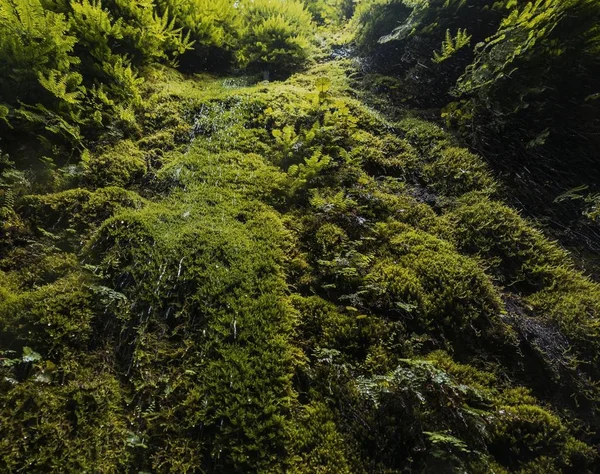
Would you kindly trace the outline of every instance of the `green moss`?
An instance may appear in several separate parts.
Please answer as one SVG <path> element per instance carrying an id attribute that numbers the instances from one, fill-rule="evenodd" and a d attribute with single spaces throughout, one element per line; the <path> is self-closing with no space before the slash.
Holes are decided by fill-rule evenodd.
<path id="1" fill-rule="evenodd" d="M 497 201 L 492 201 L 477 194 L 466 197 L 456 208 L 447 213 L 444 217 L 448 224 L 447 228 L 450 232 L 450 236 L 462 251 L 481 257 L 501 282 L 507 285 L 528 288 L 535 288 L 543 284 L 543 275 L 547 268 L 568 264 L 567 254 L 554 243 L 549 241 L 540 231 L 525 221 L 518 212 Z"/>
<path id="2" fill-rule="evenodd" d="M 543 467 L 548 470 L 543 472 L 563 472 L 564 468 L 584 469 L 593 457 L 593 451 L 591 447 L 575 440 L 568 432 L 564 424 L 557 416 L 542 408 L 534 405 L 521 404 L 514 406 L 499 406 L 495 422 L 492 427 L 490 450 L 509 467 L 523 466 L 523 472 L 540 472 Z"/>
<path id="3" fill-rule="evenodd" d="M 437 125 L 417 118 L 405 118 L 395 125 L 400 132 L 408 142 L 419 150 L 420 154 L 425 157 L 430 156 L 434 153 L 438 152 L 447 147 L 453 147 L 457 145 L 457 141 L 447 132 Z"/>
<path id="4" fill-rule="evenodd" d="M 545 278 L 546 288 L 530 296 L 528 301 L 538 313 L 554 321 L 559 327 L 572 341 L 579 360 L 579 365 L 587 368 L 597 374 L 599 361 L 597 349 L 600 342 L 600 335 L 597 320 L 600 313 L 600 285 L 594 282 L 569 268 L 558 267 L 547 273 Z"/>
<path id="5" fill-rule="evenodd" d="M 0 308 L 0 321 L 4 343 L 11 347 L 17 347 L 29 343 L 50 352 L 61 352 L 70 348 L 84 348 L 92 335 L 92 321 L 94 317 L 92 294 L 88 287 L 81 285 L 86 281 L 82 275 L 74 273 L 49 284 L 16 295 L 13 299 L 3 302 Z"/>
<path id="6" fill-rule="evenodd" d="M 303 407 L 302 412 L 297 418 L 297 423 L 292 429 L 291 438 L 298 443 L 291 463 L 286 472 L 297 474 L 310 474 L 314 473 L 327 474 L 349 474 L 356 471 L 352 469 L 352 465 L 348 458 L 348 448 L 343 437 L 338 431 L 332 411 L 324 404 L 316 403 Z"/>
<path id="7" fill-rule="evenodd" d="M 23 213 L 31 226 L 41 232 L 49 232 L 59 234 L 63 238 L 64 244 L 69 242 L 73 248 L 79 248 L 88 235 L 108 218 L 128 208 L 142 208 L 147 202 L 134 192 L 117 187 L 108 187 L 91 191 L 81 188 L 73 189 L 53 194 L 35 195 L 23 197 Z"/>
<path id="8" fill-rule="evenodd" d="M 79 355 L 75 358 L 66 358 L 58 366 L 46 359 L 39 359 L 20 366 L 20 372 L 29 374 L 18 379 L 3 377 L 0 399 L 0 452 L 3 468 L 8 472 L 16 472 L 25 466 L 28 470 L 42 472 L 122 472 L 126 467 L 131 455 L 128 445 L 131 435 L 128 431 L 129 424 L 124 412 L 124 399 L 118 379 L 103 367 L 102 358 Z M 0 368 L 4 376 L 8 375 L 5 368 Z"/>
<path id="9" fill-rule="evenodd" d="M 393 261 L 385 259 L 376 264 L 373 270 L 366 278 L 367 287 L 375 298 L 374 304 L 383 310 L 399 316 L 413 313 L 421 318 L 420 323 L 424 328 L 445 327 L 456 333 L 466 330 L 478 319 L 484 321 L 496 319 L 501 307 L 499 297 L 488 278 L 475 262 L 461 255 L 448 243 L 426 233 L 396 226 L 395 231 L 388 244 Z M 379 235 L 383 236 L 390 230 L 384 227 Z"/>
<path id="10" fill-rule="evenodd" d="M 585 428 L 575 434 L 576 414 L 563 411 L 559 395 L 542 405 L 523 384 L 534 385 L 529 379 L 511 380 L 525 363 L 512 323 L 520 316 L 541 320 L 572 345 L 572 371 L 595 381 L 598 349 L 595 320 L 600 299 L 597 285 L 571 268 L 568 255 L 501 202 L 489 200 L 499 188 L 481 159 L 463 148 L 444 129 L 423 120 L 407 119 L 393 124 L 357 100 L 348 77 L 354 71 L 347 60 L 321 65 L 286 82 L 251 85 L 252 78 L 226 79 L 205 75 L 189 78 L 166 69 L 152 69 L 144 90 L 149 96 L 138 117 L 144 135 L 85 155 L 83 188 L 24 197 L 15 208 L 26 234 L 14 237 L 0 260 L 0 323 L 4 412 L 14 418 L 1 428 L 0 448 L 11 470 L 57 470 L 59 461 L 76 472 L 447 472 L 592 472 L 594 468 Z M 113 143 L 119 132 L 109 128 L 98 143 Z M 508 293 L 518 291 L 528 306 L 512 312 L 517 297 Z M 145 199 L 124 187 L 143 188 Z"/>
<path id="11" fill-rule="evenodd" d="M 417 169 L 417 163 L 418 157 L 417 152 L 408 141 L 399 138 L 390 134 L 378 137 L 361 130 L 354 137 L 357 144 L 351 151 L 350 156 L 359 159 L 364 165 L 366 169 L 376 176 L 383 174 L 404 178 L 414 176 Z"/>
<path id="12" fill-rule="evenodd" d="M 133 142 L 125 140 L 119 142 L 113 147 L 98 154 L 94 155 L 88 152 L 83 155 L 82 160 L 85 172 L 85 179 L 88 184 L 94 187 L 117 186 L 127 186 L 138 182 L 148 170 L 144 154 Z"/>
<path id="13" fill-rule="evenodd" d="M 151 204 L 140 210 L 124 212 L 105 222 L 88 248 L 89 258 L 99 265 L 106 286 L 120 289 L 134 304 L 132 309 L 134 328 L 130 334 L 133 353 L 131 379 L 138 388 L 136 395 L 143 405 L 148 397 L 156 397 L 153 386 L 169 387 L 160 399 L 160 407 L 144 433 L 154 468 L 177 470 L 198 462 L 210 469 L 222 468 L 239 471 L 274 469 L 286 462 L 287 441 L 284 435 L 295 398 L 291 382 L 294 350 L 289 343 L 295 313 L 288 300 L 282 267 L 288 236 L 278 215 L 254 198 L 270 193 L 281 173 L 256 156 L 238 153 L 208 154 L 197 145 L 187 156 L 176 157 L 161 173 L 161 179 L 177 179 L 180 184 L 162 203 Z M 184 359 L 177 348 L 184 341 L 195 341 Z M 186 457 L 175 461 L 172 457 L 179 449 Z M 164 367 L 168 367 L 169 376 L 165 380 Z"/>
<path id="14" fill-rule="evenodd" d="M 344 230 L 334 224 L 326 223 L 320 227 L 315 236 L 317 244 L 321 246 L 322 252 L 323 255 L 332 254 L 347 242 L 348 238 Z"/>
<path id="15" fill-rule="evenodd" d="M 12 247 L 13 243 L 23 238 L 27 235 L 27 229 L 26 225 L 20 217 L 14 210 L 6 208 L 0 208 L 0 248 L 7 248 Z"/>
<path id="16" fill-rule="evenodd" d="M 346 353 L 351 354 L 357 350 L 359 331 L 359 322 L 355 315 L 339 311 L 336 306 L 318 297 L 294 297 L 293 302 L 300 314 L 300 319 L 297 330 L 301 336 L 301 342 L 306 345 L 306 350 L 313 351 L 317 348 L 343 348 Z"/>
<path id="17" fill-rule="evenodd" d="M 564 472 L 565 468 L 588 473 L 594 455 L 591 447 L 575 439 L 562 419 L 542 406 L 523 388 L 502 390 L 494 376 L 468 365 L 456 363 L 444 352 L 431 353 L 427 360 L 402 360 L 396 369 L 384 375 L 354 380 L 355 392 L 341 392 L 342 403 L 348 403 L 362 412 L 362 422 L 370 424 L 372 433 L 361 430 L 357 422 L 356 434 L 373 470 L 406 465 L 406 456 L 410 455 L 411 468 L 422 471 L 452 468 L 484 473 L 495 467 L 501 472 L 526 472 L 534 466 L 549 466 L 550 472 Z M 410 425 L 401 421 L 411 419 Z"/>
<path id="18" fill-rule="evenodd" d="M 441 150 L 438 158 L 424 166 L 423 173 L 426 182 L 434 190 L 448 196 L 458 196 L 473 191 L 482 191 L 488 194 L 493 194 L 496 189 L 496 184 L 484 161 L 464 148 L 450 147 Z"/>
<path id="19" fill-rule="evenodd" d="M 79 266 L 79 262 L 76 255 L 65 252 L 55 251 L 50 253 L 37 256 L 30 256 L 29 264 L 19 269 L 15 269 L 14 274 L 18 279 L 22 288 L 30 289 L 53 283 L 59 279 L 67 276 L 72 272 L 77 270 Z"/>

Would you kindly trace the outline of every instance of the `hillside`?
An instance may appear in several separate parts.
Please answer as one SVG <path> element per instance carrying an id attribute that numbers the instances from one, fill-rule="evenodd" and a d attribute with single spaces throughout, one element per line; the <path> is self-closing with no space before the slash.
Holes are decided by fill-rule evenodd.
<path id="1" fill-rule="evenodd" d="M 0 40 L 3 79 L 0 95 L 0 455 L 1 472 L 132 473 L 558 473 L 599 472 L 600 285 L 597 280 L 594 166 L 551 184 L 532 176 L 523 192 L 505 167 L 522 174 L 518 160 L 499 163 L 509 146 L 477 146 L 480 136 L 443 119 L 440 98 L 428 104 L 403 73 L 380 66 L 390 43 L 367 46 L 364 15 L 411 2 L 362 2 L 353 20 L 349 2 L 264 1 L 212 10 L 205 1 L 147 1 L 155 14 L 126 2 L 0 2 L 0 33 L 10 31 L 12 41 Z M 53 47 L 25 40 L 25 32 L 46 31 L 50 23 L 56 27 Z M 539 169 L 557 169 L 550 137 L 534 152 L 548 157 Z M 548 189 L 564 189 L 581 182 L 554 207 Z M 36 10 L 45 23 L 25 22 L 25 13 Z M 452 37 L 438 56 L 460 47 Z M 259 25 L 244 31 L 243 14 Z M 586 160 L 595 164 L 593 155 L 581 145 Z M 378 26 L 379 36 L 390 33 L 389 25 Z M 25 26 L 16 35 L 15 17 Z"/>

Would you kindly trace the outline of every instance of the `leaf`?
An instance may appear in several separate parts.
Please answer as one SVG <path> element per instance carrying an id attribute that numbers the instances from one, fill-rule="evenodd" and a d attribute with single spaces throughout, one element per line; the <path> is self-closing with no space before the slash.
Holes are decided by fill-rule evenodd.
<path id="1" fill-rule="evenodd" d="M 579 193 L 588 189 L 588 185 L 583 185 L 571 189 L 560 195 L 552 202 L 557 203 L 563 202 L 567 200 L 573 200 L 582 199 L 584 196 Z"/>
<path id="2" fill-rule="evenodd" d="M 330 90 L 331 86 L 331 81 L 329 78 L 325 77 L 319 77 L 316 81 L 315 86 L 316 84 L 317 91 L 321 94 L 327 93 Z"/>
<path id="3" fill-rule="evenodd" d="M 23 348 L 23 352 L 22 361 L 25 362 L 33 362 L 38 361 L 42 359 L 42 356 L 38 353 L 34 351 L 30 348 L 26 346 Z"/>
<path id="4" fill-rule="evenodd" d="M 418 306 L 411 304 L 406 303 L 397 301 L 398 302 L 395 302 L 396 305 L 403 310 L 410 313 L 411 312 L 415 310 Z"/>

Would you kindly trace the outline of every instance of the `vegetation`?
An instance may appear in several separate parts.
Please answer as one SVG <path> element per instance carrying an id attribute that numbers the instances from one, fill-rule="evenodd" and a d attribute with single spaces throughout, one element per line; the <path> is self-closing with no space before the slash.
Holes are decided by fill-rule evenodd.
<path id="1" fill-rule="evenodd" d="M 491 130 L 516 130 L 520 121 L 553 108 L 536 95 L 500 95 L 512 60 L 526 88 L 544 68 L 543 80 L 559 82 L 558 66 L 545 56 L 564 43 L 581 55 L 582 45 L 559 24 L 582 11 L 583 0 L 559 3 L 378 0 L 369 2 L 270 0 L 209 2 L 204 0 L 6 1 L 0 2 L 0 463 L 2 472 L 173 472 L 399 473 L 403 472 L 590 473 L 598 471 L 600 348 L 600 283 L 540 224 L 512 206 L 510 188 L 494 161 L 468 145 L 467 113 L 492 136 Z M 417 88 L 397 69 L 378 69 L 397 46 L 433 71 Z M 580 186 L 558 200 L 585 203 L 591 220 L 594 216 L 595 191 Z M 340 40 L 351 35 L 377 76 L 345 53 Z M 455 135 L 421 109 L 434 106 L 457 126 Z M 426 80 L 432 80 L 440 95 L 425 97 Z M 362 89 L 370 81 L 380 82 L 377 90 Z M 507 109 L 495 114 L 492 101 Z"/>
<path id="2" fill-rule="evenodd" d="M 600 5 L 594 0 L 557 1 L 553 0 L 518 1 L 424 0 L 378 0 L 360 2 L 353 22 L 357 33 L 357 45 L 374 72 L 385 75 L 374 79 L 376 86 L 391 93 L 395 100 L 422 109 L 435 108 L 448 125 L 456 128 L 470 145 L 490 160 L 494 169 L 507 175 L 507 184 L 516 198 L 514 204 L 524 203 L 533 215 L 548 217 L 560 233 L 561 226 L 576 227 L 592 240 L 597 234 L 597 224 L 593 220 L 593 212 L 585 201 L 558 199 L 571 189 L 587 187 L 592 202 L 599 180 L 597 163 L 592 159 L 598 146 L 598 78 L 600 36 L 597 28 L 600 18 Z"/>

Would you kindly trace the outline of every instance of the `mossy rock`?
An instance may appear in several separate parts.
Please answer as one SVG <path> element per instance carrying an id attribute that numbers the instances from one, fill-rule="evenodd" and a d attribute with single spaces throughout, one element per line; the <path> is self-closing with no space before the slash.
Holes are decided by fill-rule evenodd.
<path id="1" fill-rule="evenodd" d="M 377 137 L 362 130 L 353 136 L 357 143 L 352 149 L 350 153 L 350 157 L 355 157 L 363 162 L 365 167 L 373 176 L 379 176 L 383 174 L 402 178 L 413 177 L 418 167 L 417 163 L 419 159 L 417 150 L 407 141 L 390 134 L 383 135 L 382 137 Z"/>
<path id="2" fill-rule="evenodd" d="M 125 187 L 139 182 L 146 173 L 148 168 L 144 154 L 132 141 L 124 140 L 119 142 L 111 148 L 102 151 L 98 154 L 85 153 L 82 158 L 85 180 L 90 186 L 95 187 L 118 186 Z"/>
<path id="3" fill-rule="evenodd" d="M 600 285 L 569 268 L 559 267 L 547 273 L 545 281 L 547 285 L 544 289 L 531 295 L 528 300 L 536 313 L 555 322 L 563 333 L 569 338 L 578 356 L 579 362 L 577 366 L 587 371 L 596 377 L 600 370 L 598 352 L 600 345 L 600 330 L 598 326 L 598 319 L 600 315 Z"/>
<path id="4" fill-rule="evenodd" d="M 384 239 L 393 232 L 387 243 L 388 250 L 393 259 L 385 258 L 377 264 L 366 278 L 367 286 L 374 297 L 374 303 L 383 310 L 399 316 L 409 317 L 416 316 L 417 322 L 425 328 L 444 327 L 452 332 L 455 337 L 473 325 L 483 324 L 485 326 L 497 319 L 502 307 L 499 296 L 489 279 L 475 261 L 459 254 L 451 244 L 423 231 L 413 230 L 401 224 L 389 225 L 380 227 L 379 236 Z"/>
<path id="5" fill-rule="evenodd" d="M 524 469 L 518 472 L 541 472 L 542 468 L 549 470 L 543 472 L 564 472 L 569 469 L 575 472 L 586 472 L 594 456 L 593 448 L 575 439 L 568 431 L 567 427 L 557 416 L 537 405 L 520 404 L 513 406 L 502 406 L 498 408 L 496 419 L 492 424 L 490 450 L 501 463 L 513 469 L 518 467 Z"/>
<path id="6" fill-rule="evenodd" d="M 415 118 L 406 118 L 395 124 L 394 124 L 401 136 L 417 149 L 423 158 L 427 158 L 440 151 L 445 148 L 458 146 L 457 140 L 449 133 L 434 123 Z"/>
<path id="7" fill-rule="evenodd" d="M 477 191 L 487 194 L 494 194 L 497 188 L 496 183 L 482 158 L 469 152 L 467 149 L 455 147 L 442 148 L 435 160 L 423 166 L 422 174 L 426 183 L 435 191 L 450 197 L 460 196 L 468 192 Z"/>
<path id="8" fill-rule="evenodd" d="M 92 336 L 92 322 L 95 315 L 95 305 L 92 292 L 84 284 L 85 278 L 82 274 L 72 273 L 51 283 L 22 293 L 18 293 L 12 298 L 3 302 L 0 307 L 0 320 L 4 346 L 19 348 L 19 345 L 33 344 L 47 352 L 61 353 L 69 348 L 84 349 Z"/>
<path id="9" fill-rule="evenodd" d="M 527 291 L 538 288 L 543 284 L 545 273 L 553 267 L 569 264 L 568 254 L 556 244 L 548 240 L 542 232 L 529 223 L 516 211 L 497 201 L 490 200 L 479 194 L 468 196 L 444 216 L 448 224 L 449 236 L 463 252 L 482 257 L 500 282 Z"/>
<path id="10" fill-rule="evenodd" d="M 66 230 L 74 231 L 80 234 L 84 234 L 97 227 L 110 217 L 128 208 L 138 209 L 144 206 L 146 201 L 134 192 L 118 187 L 108 187 L 91 191 L 81 188 L 73 189 L 53 194 L 27 196 L 23 198 L 23 213 L 34 227 L 41 227 L 51 232 Z"/>
<path id="11" fill-rule="evenodd" d="M 1 465 L 6 472 L 15 472 L 24 467 L 33 472 L 124 472 L 132 456 L 130 424 L 125 412 L 125 396 L 117 377 L 104 369 L 104 363 L 100 357 L 78 355 L 64 360 L 57 365 L 30 350 L 18 367 L 20 376 L 18 380 L 4 368 L 0 369 L 4 373 L 0 398 L 0 447 Z"/>

